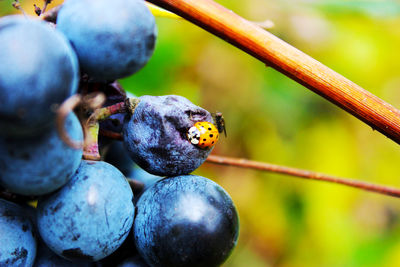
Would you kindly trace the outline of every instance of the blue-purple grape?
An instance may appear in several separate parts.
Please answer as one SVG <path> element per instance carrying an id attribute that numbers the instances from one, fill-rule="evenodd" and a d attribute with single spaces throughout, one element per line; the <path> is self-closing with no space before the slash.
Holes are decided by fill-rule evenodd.
<path id="1" fill-rule="evenodd" d="M 126 179 L 119 170 L 107 163 L 100 161 L 88 161 L 84 160 L 76 172 L 65 186 L 58 191 L 46 198 L 40 199 L 38 203 L 38 215 L 37 222 L 40 235 L 49 248 L 59 255 L 70 260 L 76 260 L 97 261 L 109 255 L 119 247 L 127 236 L 132 226 L 134 214 L 134 207 L 132 201 L 133 195 L 130 187 Z"/>
<path id="2" fill-rule="evenodd" d="M 237 242 L 239 228 L 238 215 L 232 200 L 223 188 L 214 182 L 201 176 L 187 175 L 183 176 L 171 177 L 160 180 L 142 194 L 136 204 L 137 210 L 134 225 L 134 235 L 137 248 L 140 254 L 150 266 L 165 267 L 210 267 L 219 266 L 227 259 Z"/>
<path id="3" fill-rule="evenodd" d="M 139 97 L 140 101 L 133 114 L 124 124 L 123 133 L 125 146 L 133 160 L 142 168 L 146 171 L 152 174 L 162 176 L 173 176 L 191 173 L 203 163 L 213 149 L 202 149 L 192 144 L 187 138 L 187 132 L 197 121 L 205 121 L 212 122 L 212 117 L 210 113 L 204 109 L 195 105 L 185 98 L 180 96 L 173 95 L 159 96 L 146 96 Z"/>
<path id="4" fill-rule="evenodd" d="M 61 187 L 66 184 L 72 175 L 78 168 L 81 161 L 82 153 L 82 149 L 77 149 L 69 147 L 60 137 L 55 125 L 47 132 L 34 137 L 15 138 L 9 137 L 0 137 L 0 184 L 14 193 L 25 195 L 41 195 L 49 193 Z M 64 128 L 72 140 L 80 141 L 84 138 L 80 122 L 72 112 L 66 119 Z"/>
<path id="5" fill-rule="evenodd" d="M 156 34 L 155 20 L 148 8 L 143 0 L 115 0 L 111 2 L 107 0 L 67 0 L 63 5 L 58 15 L 57 22 L 57 28 L 66 35 L 74 47 L 79 59 L 82 70 L 95 80 L 100 81 L 110 81 L 131 75 L 139 70 L 146 64 L 153 52 L 155 44 Z"/>
<path id="6" fill-rule="evenodd" d="M 79 69 L 77 57 L 66 38 L 47 23 L 36 19 L 15 15 L 0 18 L 0 98 L 2 103 L 0 107 L 0 135 L 11 136 L 35 135 L 39 132 L 45 132 L 47 126 L 54 122 L 55 115 L 54 108 L 68 97 L 76 92 L 79 79 Z"/>

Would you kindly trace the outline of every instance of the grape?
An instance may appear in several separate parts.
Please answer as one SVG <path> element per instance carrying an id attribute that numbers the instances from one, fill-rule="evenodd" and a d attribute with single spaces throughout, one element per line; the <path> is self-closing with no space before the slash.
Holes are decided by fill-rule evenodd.
<path id="1" fill-rule="evenodd" d="M 23 208 L 11 202 L 1 199 L 0 200 L 0 266 L 32 266 L 36 255 L 36 241 L 33 232 L 33 227 L 31 222 L 25 212 Z"/>
<path id="2" fill-rule="evenodd" d="M 54 125 L 49 132 L 33 137 L 26 137 L 22 139 L 7 137 L 0 138 L 0 184 L 15 193 L 26 195 L 41 195 L 49 193 L 59 188 L 68 182 L 69 179 L 79 166 L 82 155 L 82 149 L 75 149 L 68 146 L 62 141 Z M 69 136 L 75 140 L 82 140 L 83 136 L 82 129 L 79 121 L 74 114 L 70 114 L 67 118 L 65 124 L 65 128 Z"/>
<path id="3" fill-rule="evenodd" d="M 47 126 L 53 122 L 55 114 L 52 109 L 63 101 L 77 90 L 79 69 L 77 58 L 69 43 L 62 34 L 58 32 L 44 22 L 31 18 L 26 18 L 22 16 L 9 16 L 0 18 L 0 98 L 2 102 L 0 106 L 0 135 L 12 136 L 34 135 L 38 132 L 45 132 Z"/>
<path id="4" fill-rule="evenodd" d="M 76 50 L 82 70 L 95 80 L 100 81 L 108 80 L 111 81 L 133 74 L 140 69 L 146 64 L 153 52 L 156 38 L 156 31 L 154 18 L 146 6 L 143 0 L 115 0 L 111 2 L 107 0 L 68 0 L 63 5 L 58 15 L 57 22 L 57 28 L 66 35 Z"/>
<path id="5" fill-rule="evenodd" d="M 193 126 L 196 121 L 212 121 L 212 117 L 209 112 L 193 104 L 184 97 L 172 95 L 165 96 L 141 96 L 140 101 L 133 114 L 129 120 L 124 123 L 123 133 L 125 146 L 133 160 L 142 168 L 146 171 L 152 174 L 162 176 L 172 176 L 190 173 L 202 164 L 210 153 L 212 149 L 202 149 L 191 144 L 187 139 L 186 135 L 189 128 Z"/>
<path id="6" fill-rule="evenodd" d="M 38 227 L 41 237 L 50 248 L 59 255 L 70 260 L 79 260 L 96 261 L 107 256 L 117 249 L 125 239 L 131 229 L 134 213 L 134 207 L 132 201 L 133 195 L 129 185 L 125 178 L 116 168 L 109 164 L 101 161 L 88 161 L 84 160 L 69 182 L 60 190 L 46 198 L 39 200 L 38 205 Z"/>
<path id="7" fill-rule="evenodd" d="M 134 225 L 134 236 L 137 249 L 150 266 L 171 266 L 175 267 L 188 266 L 192 267 L 199 266 L 218 266 L 224 262 L 237 242 L 239 224 L 236 210 L 230 197 L 217 183 L 200 176 L 187 175 L 183 176 L 171 177 L 159 181 L 143 193 L 136 204 L 137 210 Z"/>

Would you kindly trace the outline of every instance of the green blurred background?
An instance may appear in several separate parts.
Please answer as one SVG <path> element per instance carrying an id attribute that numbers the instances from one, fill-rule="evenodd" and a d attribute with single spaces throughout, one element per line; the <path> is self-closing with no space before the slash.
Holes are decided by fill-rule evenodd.
<path id="1" fill-rule="evenodd" d="M 155 95 L 178 94 L 211 111 L 222 111 L 226 121 L 228 138 L 222 138 L 214 150 L 214 154 L 247 158 L 379 183 L 400 186 L 400 150 L 398 145 L 322 98 L 239 50 L 186 21 L 163 18 L 157 18 L 159 37 L 154 55 L 146 67 L 135 75 L 121 81 L 125 89 L 137 95 L 150 94 Z M 280 175 L 205 163 L 195 173 L 211 178 L 223 186 L 233 198 L 239 212 L 241 227 L 238 245 L 224 267 L 254 266 L 400 266 L 400 200 L 337 185 L 302 180 Z M 218 2 L 244 17 L 254 21 L 272 20 L 276 26 L 269 31 L 338 72 L 396 107 L 400 107 L 400 1 L 290 0 L 225 0 Z M 0 0 L 0 15 L 12 13 L 11 0 Z M 41 5 L 41 1 L 21 1 L 27 13 L 33 13 L 33 3 Z"/>

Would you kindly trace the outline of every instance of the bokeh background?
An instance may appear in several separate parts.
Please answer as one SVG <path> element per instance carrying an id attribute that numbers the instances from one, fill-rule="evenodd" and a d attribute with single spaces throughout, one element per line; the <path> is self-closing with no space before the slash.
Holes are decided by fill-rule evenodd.
<path id="1" fill-rule="evenodd" d="M 184 20 L 163 18 L 157 18 L 159 36 L 154 55 L 146 67 L 135 75 L 121 81 L 125 89 L 137 95 L 149 94 L 154 95 L 178 94 L 211 111 L 222 111 L 225 117 L 228 137 L 220 140 L 213 153 L 220 155 L 240 157 L 322 172 L 329 174 L 400 187 L 400 147 L 395 143 L 332 104 L 281 74 L 225 42 Z M 270 266 L 290 267 L 301 266 L 400 266 L 400 200 L 337 185 L 305 180 L 269 173 L 205 163 L 195 173 L 215 180 L 226 189 L 233 199 L 239 212 L 241 228 L 238 245 L 224 266 L 229 267 L 249 266 L 253 267 Z M 275 26 L 269 31 L 338 72 L 396 107 L 400 107 L 400 2 L 395 0 L 368 1 L 344 0 L 222 0 L 218 2 L 251 21 L 272 20 Z M 14 12 L 10 0 L 0 0 L 0 16 Z M 41 1 L 21 1 L 26 13 L 33 14 L 33 3 L 41 5 Z M 50 7 L 60 2 L 55 1 Z"/>

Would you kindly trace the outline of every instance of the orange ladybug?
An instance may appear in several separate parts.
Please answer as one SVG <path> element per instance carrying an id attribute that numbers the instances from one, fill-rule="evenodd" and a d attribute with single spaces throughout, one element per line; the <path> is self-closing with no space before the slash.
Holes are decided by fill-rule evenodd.
<path id="1" fill-rule="evenodd" d="M 192 144 L 197 146 L 203 149 L 208 149 L 214 146 L 217 141 L 219 137 L 219 132 L 217 128 L 212 123 L 205 121 L 201 122 L 196 122 L 193 127 L 191 127 L 188 131 L 187 135 L 188 139 Z"/>

